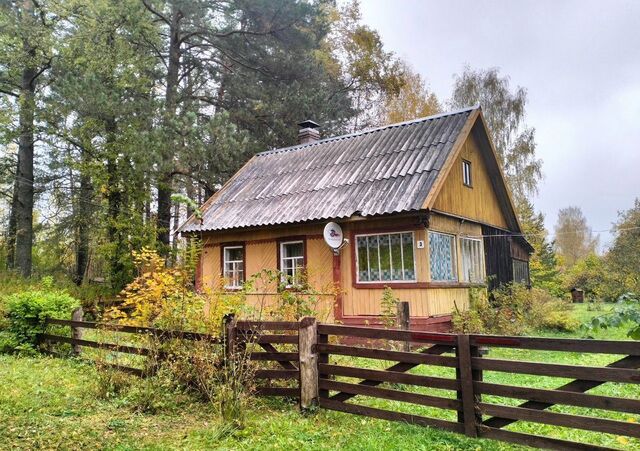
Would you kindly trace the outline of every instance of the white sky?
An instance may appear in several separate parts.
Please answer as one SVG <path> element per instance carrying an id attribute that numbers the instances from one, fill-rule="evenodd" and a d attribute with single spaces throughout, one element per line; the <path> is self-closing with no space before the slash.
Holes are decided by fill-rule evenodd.
<path id="1" fill-rule="evenodd" d="M 547 227 L 552 233 L 559 209 L 571 205 L 581 206 L 593 230 L 609 229 L 619 210 L 629 209 L 640 192 L 640 1 L 468 1 L 362 0 L 363 22 L 379 31 L 387 48 L 405 59 L 423 76 L 440 99 L 446 101 L 450 96 L 454 74 L 462 72 L 465 63 L 474 68 L 500 67 L 502 75 L 510 76 L 512 87 L 523 86 L 528 90 L 527 124 L 536 128 L 537 154 L 543 161 L 544 178 L 534 204 L 545 214 Z M 612 237 L 604 232 L 600 238 L 606 245 Z"/>

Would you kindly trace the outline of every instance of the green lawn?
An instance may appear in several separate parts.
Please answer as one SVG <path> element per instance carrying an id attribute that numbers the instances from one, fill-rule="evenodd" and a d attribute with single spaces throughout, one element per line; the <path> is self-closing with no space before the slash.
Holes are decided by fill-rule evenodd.
<path id="1" fill-rule="evenodd" d="M 92 366 L 76 361 L 51 358 L 22 358 L 0 355 L 0 449 L 68 449 L 89 448 L 127 450 L 142 449 L 374 449 L 440 450 L 453 449 L 483 450 L 522 449 L 513 445 L 487 440 L 471 440 L 461 435 L 420 427 L 322 410 L 306 416 L 301 415 L 293 404 L 276 400 L 256 399 L 243 430 L 229 431 L 222 427 L 213 408 L 203 404 L 186 402 L 161 414 L 140 414 L 133 411 L 122 396 L 107 401 L 97 397 L 96 371 Z M 625 449 L 640 449 L 639 441 L 625 443 L 615 436 L 526 424 L 511 429 L 578 440 Z M 531 351 L 493 350 L 490 357 L 506 357 L 587 365 L 601 365 L 613 360 L 614 356 L 589 356 L 569 353 L 560 359 L 558 353 Z M 499 373 L 486 373 L 485 380 L 520 385 L 554 387 L 565 380 L 528 376 L 515 377 Z M 446 418 L 444 411 L 364 398 L 360 403 L 409 412 Z M 639 397 L 637 387 L 608 384 L 592 392 L 627 397 Z M 419 367 L 414 372 L 420 374 L 449 375 L 447 369 Z M 624 339 L 623 329 L 598 333 L 598 338 Z M 380 368 L 391 363 L 360 359 L 357 364 Z M 640 415 L 608 414 L 608 418 L 640 421 Z M 602 417 L 602 412 L 576 409 L 553 409 Z M 583 319 L 593 315 L 585 306 L 581 306 L 573 313 Z M 454 396 L 446 391 L 429 390 L 430 393 Z M 339 362 L 354 365 L 354 360 Z M 514 404 L 515 400 L 500 400 Z"/>

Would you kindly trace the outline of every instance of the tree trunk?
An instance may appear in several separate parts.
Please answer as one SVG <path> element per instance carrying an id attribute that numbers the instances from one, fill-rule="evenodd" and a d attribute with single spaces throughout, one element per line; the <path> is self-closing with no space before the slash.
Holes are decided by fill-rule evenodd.
<path id="1" fill-rule="evenodd" d="M 106 133 L 106 140 L 105 147 L 107 151 L 107 189 L 108 217 L 107 234 L 109 242 L 113 244 L 113 249 L 110 253 L 109 258 L 109 273 L 111 277 L 111 283 L 114 288 L 120 288 L 124 281 L 123 273 L 124 267 L 121 258 L 121 250 L 123 246 L 122 242 L 123 238 L 119 232 L 119 213 L 122 207 L 122 195 L 119 180 L 119 175 L 117 157 L 117 153 L 114 148 L 115 137 L 117 130 L 117 124 L 113 118 L 106 121 L 105 127 Z"/>
<path id="2" fill-rule="evenodd" d="M 76 264 L 74 276 L 74 281 L 77 285 L 81 285 L 84 279 L 88 263 L 89 255 L 89 228 L 92 211 L 90 202 L 93 196 L 93 191 L 90 176 L 84 172 L 80 175 L 80 189 L 79 198 L 77 202 L 76 216 L 77 220 L 77 237 L 76 260 Z"/>
<path id="3" fill-rule="evenodd" d="M 175 118 L 177 106 L 177 94 L 180 64 L 180 22 L 183 16 L 181 11 L 174 5 L 172 9 L 169 35 L 169 54 L 166 84 L 164 130 L 166 138 L 161 153 L 162 158 L 158 180 L 158 201 L 157 234 L 158 241 L 164 245 L 162 251 L 165 255 L 169 252 L 171 221 L 171 205 L 173 158 L 173 122 Z"/>
<path id="4" fill-rule="evenodd" d="M 33 225 L 34 191 L 34 134 L 35 102 L 35 79 L 37 74 L 34 68 L 28 67 L 23 69 L 21 79 L 19 125 L 20 130 L 18 156 L 18 167 L 16 179 L 17 191 L 15 210 L 16 231 L 15 236 L 15 266 L 24 277 L 31 277 L 32 267 Z M 35 51 L 28 48 L 26 53 L 35 57 Z"/>
<path id="5" fill-rule="evenodd" d="M 13 269 L 15 266 L 16 222 L 17 206 L 18 176 L 19 158 L 16 165 L 15 176 L 9 220 L 7 235 L 7 269 Z"/>

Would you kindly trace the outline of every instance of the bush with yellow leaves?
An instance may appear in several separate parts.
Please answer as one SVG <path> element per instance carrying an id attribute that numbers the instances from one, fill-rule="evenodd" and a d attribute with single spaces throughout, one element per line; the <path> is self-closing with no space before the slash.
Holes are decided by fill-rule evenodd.
<path id="1" fill-rule="evenodd" d="M 225 293 L 222 286 L 214 289 L 207 289 L 200 293 L 195 291 L 193 284 L 195 263 L 197 256 L 196 251 L 188 251 L 182 259 L 182 263 L 169 268 L 155 250 L 144 249 L 139 252 L 134 252 L 134 258 L 139 274 L 121 293 L 122 302 L 117 306 L 110 309 L 105 315 L 105 320 L 136 326 L 153 327 L 169 330 L 184 330 L 202 332 L 218 335 L 224 315 L 237 312 L 244 304 L 245 299 L 242 293 Z"/>

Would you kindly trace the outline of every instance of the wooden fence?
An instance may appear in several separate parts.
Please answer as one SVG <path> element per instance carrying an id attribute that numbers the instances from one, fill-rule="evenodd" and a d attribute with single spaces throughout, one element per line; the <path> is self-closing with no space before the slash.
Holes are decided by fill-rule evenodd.
<path id="1" fill-rule="evenodd" d="M 314 318 L 305 318 L 298 322 L 256 322 L 236 321 L 228 317 L 222 341 L 231 353 L 251 342 L 262 349 L 250 352 L 250 359 L 277 367 L 257 369 L 256 376 L 262 383 L 258 388 L 259 395 L 297 397 L 303 410 L 315 406 L 347 413 L 443 429 L 473 437 L 483 437 L 543 448 L 593 450 L 607 448 L 505 429 L 514 423 L 526 422 L 640 438 L 640 424 L 604 418 L 548 411 L 550 407 L 558 405 L 640 415 L 640 400 L 585 393 L 605 383 L 632 384 L 640 388 L 640 342 L 449 334 L 325 324 L 318 324 Z M 491 358 L 484 355 L 489 347 L 567 353 L 616 355 L 621 357 L 606 366 L 598 367 Z M 487 382 L 484 377 L 495 372 L 557 378 L 572 379 L 552 389 Z M 72 338 L 45 334 L 41 339 L 143 355 L 150 350 L 82 340 L 76 332 Z M 212 338 L 199 334 L 122 326 L 107 326 L 112 330 L 127 333 L 150 334 L 188 339 Z M 92 322 L 53 320 L 49 324 L 70 326 L 75 329 L 106 327 Z M 408 373 L 419 366 L 441 369 L 438 376 Z M 354 402 L 362 399 L 397 401 L 375 406 Z M 365 361 L 380 362 L 376 368 L 371 368 Z M 381 370 L 379 365 L 390 361 L 395 363 Z M 418 387 L 420 392 L 405 391 L 407 387 Z M 425 406 L 430 414 L 418 414 Z M 504 402 L 508 398 L 525 402 Z M 402 411 L 390 410 L 403 405 Z M 281 386 L 283 380 L 290 385 Z"/>
<path id="2" fill-rule="evenodd" d="M 263 396 L 284 396 L 294 398 L 299 398 L 298 341 L 299 322 L 267 321 L 236 321 L 232 314 L 225 318 L 220 337 L 201 333 L 166 330 L 162 329 L 83 321 L 76 311 L 72 320 L 49 318 L 45 320 L 45 326 L 68 326 L 71 330 L 71 336 L 42 333 L 38 337 L 46 352 L 52 343 L 70 344 L 75 355 L 80 355 L 82 347 L 100 349 L 116 353 L 121 353 L 153 358 L 160 361 L 163 357 L 163 351 L 152 346 L 130 345 L 112 343 L 97 339 L 91 340 L 83 339 L 83 330 L 87 329 L 119 334 L 125 334 L 153 338 L 149 343 L 157 344 L 172 339 L 192 341 L 205 341 L 210 344 L 225 346 L 225 354 L 244 352 L 248 344 L 254 345 L 248 351 L 249 360 L 256 361 L 259 367 L 255 372 L 255 378 L 266 383 L 257 387 L 257 394 Z M 143 368 L 105 362 L 100 363 L 138 376 L 147 376 L 155 370 L 151 364 Z M 288 381 L 287 386 L 277 386 L 280 381 Z M 295 348 L 295 353 L 289 349 L 283 350 L 277 347 Z M 280 368 L 268 368 L 276 365 Z"/>

